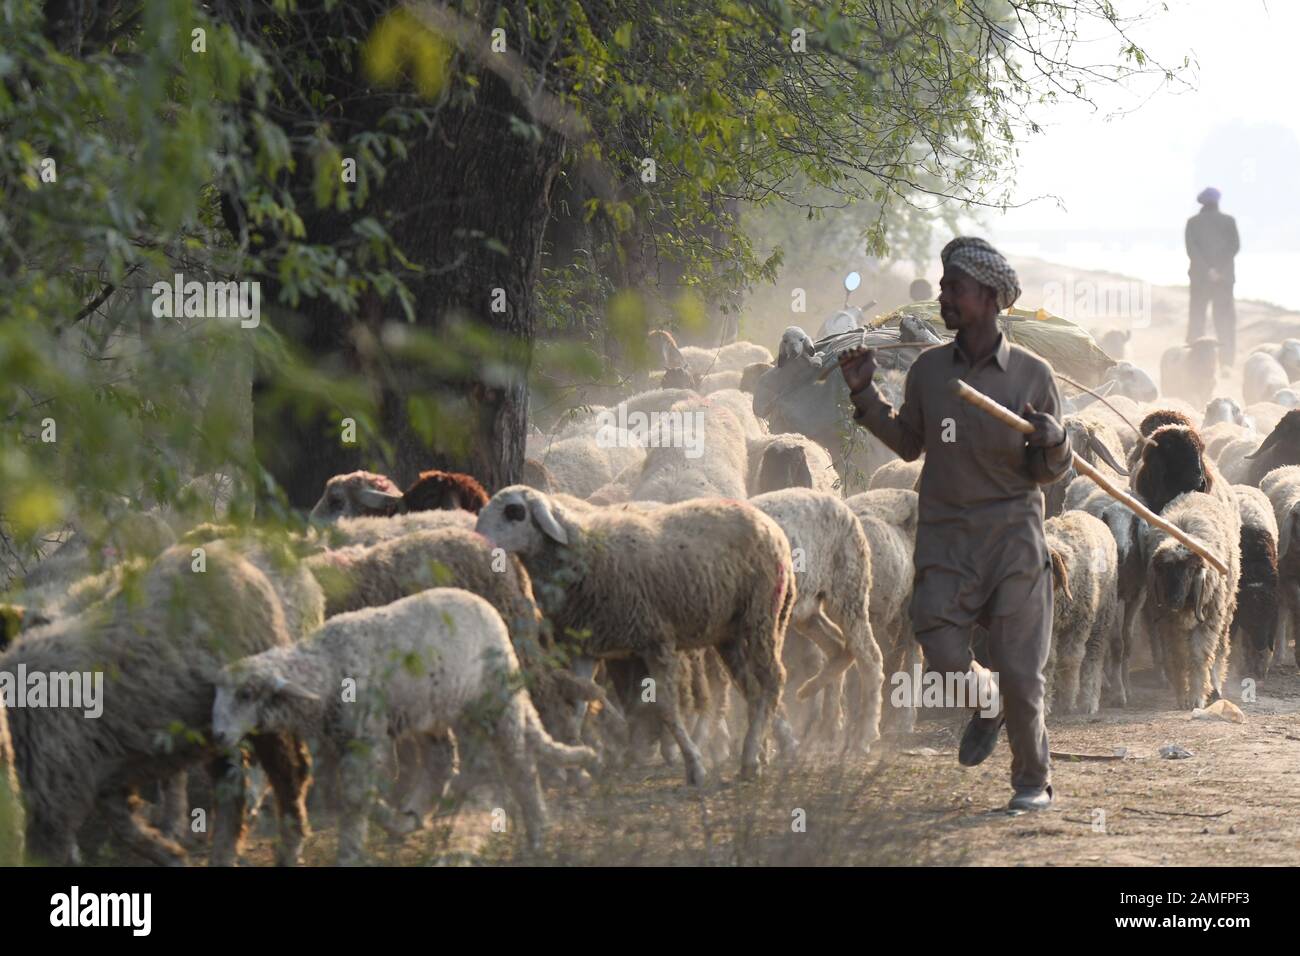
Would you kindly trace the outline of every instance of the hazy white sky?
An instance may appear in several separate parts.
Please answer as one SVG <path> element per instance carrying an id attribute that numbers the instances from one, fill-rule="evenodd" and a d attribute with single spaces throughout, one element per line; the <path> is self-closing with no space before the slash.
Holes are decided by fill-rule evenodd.
<path id="1" fill-rule="evenodd" d="M 1295 46 L 1300 33 L 1299 0 L 1168 0 L 1168 12 L 1145 0 L 1118 0 L 1122 13 L 1151 10 L 1152 21 L 1135 31 L 1135 39 L 1163 63 L 1174 64 L 1191 55 L 1190 90 L 1161 90 L 1149 99 L 1150 82 L 1129 92 L 1097 88 L 1098 110 L 1072 105 L 1037 112 L 1047 130 L 1021 145 L 1017 190 L 1022 199 L 1050 193 L 1061 200 L 1044 199 L 1004 214 L 985 215 L 992 240 L 1008 253 L 1037 256 L 1083 268 L 1111 269 L 1162 284 L 1186 283 L 1183 224 L 1197 209 L 1194 197 L 1204 185 L 1216 185 L 1223 193 L 1222 209 L 1237 217 L 1243 247 L 1237 261 L 1237 296 L 1264 299 L 1300 310 L 1300 289 L 1289 279 L 1300 267 L 1300 115 Z M 1092 45 L 1089 55 L 1098 57 L 1118 47 L 1111 41 Z"/>

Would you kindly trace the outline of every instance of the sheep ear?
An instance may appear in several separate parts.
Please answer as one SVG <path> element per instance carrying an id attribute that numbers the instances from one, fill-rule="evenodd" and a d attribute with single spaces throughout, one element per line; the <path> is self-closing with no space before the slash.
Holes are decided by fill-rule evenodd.
<path id="1" fill-rule="evenodd" d="M 1214 603 L 1215 591 L 1208 579 L 1211 570 L 1202 565 L 1198 570 L 1195 577 L 1193 587 L 1193 593 L 1195 613 L 1198 621 L 1205 622 L 1209 617 Z"/>
<path id="2" fill-rule="evenodd" d="M 530 513 L 537 524 L 545 534 L 560 544 L 565 545 L 569 544 L 567 533 L 563 527 L 559 524 L 552 512 L 548 501 L 543 496 L 532 496 L 530 503 Z"/>
<path id="3" fill-rule="evenodd" d="M 1276 426 L 1254 451 L 1242 457 L 1247 460 L 1253 460 L 1273 447 L 1280 438 L 1280 431 Z"/>
<path id="4" fill-rule="evenodd" d="M 365 507 L 378 510 L 386 510 L 393 509 L 399 511 L 403 510 L 404 500 L 403 495 L 383 492 L 372 488 L 362 488 L 359 493 L 359 501 Z"/>
<path id="5" fill-rule="evenodd" d="M 1049 553 L 1054 581 L 1060 588 L 1067 601 L 1072 601 L 1072 595 L 1069 586 L 1068 570 L 1062 557 L 1056 549 L 1049 548 Z"/>
<path id="6" fill-rule="evenodd" d="M 276 678 L 274 685 L 275 692 L 286 696 L 311 701 L 319 701 L 320 699 L 318 695 L 295 682 L 280 678 Z"/>

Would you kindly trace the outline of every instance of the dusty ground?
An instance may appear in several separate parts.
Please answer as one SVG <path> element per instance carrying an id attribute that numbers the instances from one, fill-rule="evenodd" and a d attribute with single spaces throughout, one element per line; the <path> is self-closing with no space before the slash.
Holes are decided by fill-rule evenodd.
<path id="1" fill-rule="evenodd" d="M 808 755 L 790 764 L 775 763 L 760 783 L 742 783 L 728 764 L 698 793 L 686 787 L 678 770 L 661 765 L 616 771 L 583 795 L 551 793 L 553 826 L 543 854 L 529 855 L 514 834 L 492 833 L 491 795 L 481 809 L 462 809 L 435 820 L 433 828 L 396 843 L 371 833 L 376 862 L 391 865 L 467 864 L 654 865 L 746 864 L 915 865 L 1300 865 L 1300 675 L 1291 664 L 1275 667 L 1252 703 L 1242 703 L 1246 724 L 1196 720 L 1174 708 L 1170 692 L 1156 687 L 1150 670 L 1136 673 L 1137 701 L 1127 710 L 1106 710 L 1094 717 L 1062 717 L 1049 720 L 1053 751 L 1105 756 L 1125 747 L 1124 760 L 1054 762 L 1058 807 L 1044 814 L 1009 815 L 1001 809 L 1008 797 L 1009 754 L 1004 737 L 993 757 L 979 768 L 961 769 L 954 756 L 962 719 L 952 714 L 931 715 L 911 736 L 888 738 L 868 759 Z M 308 864 L 331 865 L 334 852 L 333 827 L 321 822 L 306 851 Z M 249 842 L 247 863 L 270 865 L 270 840 L 258 835 Z M 1190 759 L 1163 759 L 1157 750 L 1170 742 L 1192 751 Z M 794 831 L 801 809 L 806 829 Z"/>

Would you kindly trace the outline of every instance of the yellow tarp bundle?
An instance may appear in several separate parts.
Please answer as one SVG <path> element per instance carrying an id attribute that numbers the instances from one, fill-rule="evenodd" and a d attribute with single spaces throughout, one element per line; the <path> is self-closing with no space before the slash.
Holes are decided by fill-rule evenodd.
<path id="1" fill-rule="evenodd" d="M 1106 371 L 1114 362 L 1097 344 L 1087 331 L 1071 322 L 1041 310 L 1035 311 L 1012 308 L 999 315 L 999 323 L 1010 341 L 1034 352 L 1050 362 L 1057 371 L 1086 385 L 1096 385 L 1101 381 Z M 902 317 L 909 314 L 924 320 L 934 332 L 948 341 L 955 334 L 946 329 L 940 316 L 938 301 L 913 302 L 873 320 L 870 326 L 878 328 L 897 327 Z"/>

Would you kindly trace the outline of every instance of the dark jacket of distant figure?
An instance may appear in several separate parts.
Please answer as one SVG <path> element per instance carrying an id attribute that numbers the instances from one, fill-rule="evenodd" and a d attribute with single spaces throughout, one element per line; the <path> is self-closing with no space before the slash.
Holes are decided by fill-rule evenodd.
<path id="1" fill-rule="evenodd" d="M 1206 206 L 1197 214 L 1188 219 L 1185 231 L 1185 241 L 1189 262 L 1189 277 L 1193 280 L 1210 280 L 1210 269 L 1216 269 L 1218 281 L 1231 282 L 1235 280 L 1234 259 L 1240 248 L 1239 236 L 1234 218 L 1213 207 Z"/>

